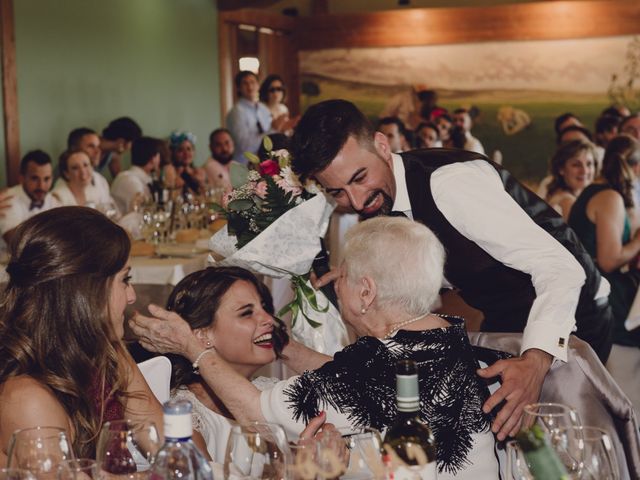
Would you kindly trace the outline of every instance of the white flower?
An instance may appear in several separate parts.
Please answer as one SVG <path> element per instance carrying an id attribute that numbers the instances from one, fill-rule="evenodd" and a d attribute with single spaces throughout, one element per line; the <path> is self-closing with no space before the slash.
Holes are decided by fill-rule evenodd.
<path id="1" fill-rule="evenodd" d="M 250 170 L 248 173 L 248 181 L 258 182 L 262 178 L 258 172 L 254 170 Z"/>
<path id="2" fill-rule="evenodd" d="M 304 187 L 305 191 L 309 193 L 314 195 L 321 194 L 323 191 L 321 187 L 318 183 L 313 180 L 310 179 L 305 182 Z"/>
<path id="3" fill-rule="evenodd" d="M 287 166 L 281 169 L 280 176 L 284 179 L 286 183 L 292 187 L 303 187 L 297 176 L 292 170 L 290 166 Z"/>

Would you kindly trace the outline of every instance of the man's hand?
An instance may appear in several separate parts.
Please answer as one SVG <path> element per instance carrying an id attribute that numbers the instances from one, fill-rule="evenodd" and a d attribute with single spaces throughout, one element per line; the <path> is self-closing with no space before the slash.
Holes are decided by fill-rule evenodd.
<path id="1" fill-rule="evenodd" d="M 503 385 L 483 404 L 483 412 L 488 413 L 505 399 L 506 401 L 496 417 L 492 425 L 492 431 L 497 434 L 498 440 L 502 441 L 508 436 L 514 436 L 520 429 L 523 411 L 525 406 L 538 401 L 543 382 L 552 362 L 552 356 L 544 351 L 536 349 L 529 349 L 521 357 L 498 361 L 491 366 L 477 371 L 478 375 L 484 378 L 490 378 L 501 375 Z"/>
<path id="2" fill-rule="evenodd" d="M 151 304 L 148 308 L 153 317 L 148 317 L 137 313 L 129 322 L 129 326 L 139 339 L 140 344 L 149 351 L 164 353 L 174 353 L 179 354 L 193 361 L 202 350 L 203 346 L 191 329 L 188 323 L 177 314 Z"/>

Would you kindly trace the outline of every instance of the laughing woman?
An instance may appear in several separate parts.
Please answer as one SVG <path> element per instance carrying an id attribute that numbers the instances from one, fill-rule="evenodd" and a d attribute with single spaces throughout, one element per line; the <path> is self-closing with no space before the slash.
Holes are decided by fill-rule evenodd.
<path id="1" fill-rule="evenodd" d="M 250 272 L 240 268 L 230 267 L 210 268 L 187 275 L 175 288 L 168 299 L 167 309 L 177 313 L 188 322 L 194 333 L 207 348 L 215 348 L 227 361 L 233 370 L 247 379 L 251 378 L 259 368 L 268 364 L 279 357 L 288 338 L 284 324 L 273 316 L 274 311 L 270 291 Z M 190 400 L 194 406 L 193 414 L 194 426 L 204 437 L 209 454 L 214 461 L 223 463 L 228 435 L 235 422 L 232 415 L 212 390 L 193 369 L 192 364 L 181 356 L 171 354 L 172 367 L 172 397 Z M 273 386 L 278 380 L 259 377 L 252 382 L 260 390 Z"/>

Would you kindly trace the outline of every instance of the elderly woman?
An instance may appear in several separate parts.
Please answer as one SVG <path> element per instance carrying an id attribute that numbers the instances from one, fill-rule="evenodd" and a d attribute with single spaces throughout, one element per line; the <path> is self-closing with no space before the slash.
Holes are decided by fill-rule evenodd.
<path id="1" fill-rule="evenodd" d="M 308 419 L 324 410 L 328 421 L 341 426 L 386 428 L 395 418 L 395 362 L 409 357 L 418 363 L 420 380 L 421 414 L 433 429 L 438 446 L 439 478 L 496 479 L 498 468 L 493 454 L 494 438 L 489 430 L 490 418 L 481 408 L 489 394 L 483 382 L 475 373 L 479 366 L 466 336 L 462 320 L 434 315 L 429 311 L 437 296 L 443 277 L 444 249 L 433 233 L 422 225 L 403 218 L 375 218 L 359 224 L 348 233 L 337 291 L 343 317 L 361 338 L 331 358 L 314 352 L 292 341 L 284 350 L 283 355 L 290 367 L 302 373 L 261 392 L 229 366 L 229 360 L 221 349 L 209 345 L 175 313 L 150 306 L 151 313 L 160 318 L 136 317 L 131 325 L 148 348 L 182 354 L 198 368 L 203 379 L 238 421 L 267 421 L 282 424 L 290 435 L 298 433 Z M 257 337 L 251 343 L 261 342 L 263 338 Z"/>

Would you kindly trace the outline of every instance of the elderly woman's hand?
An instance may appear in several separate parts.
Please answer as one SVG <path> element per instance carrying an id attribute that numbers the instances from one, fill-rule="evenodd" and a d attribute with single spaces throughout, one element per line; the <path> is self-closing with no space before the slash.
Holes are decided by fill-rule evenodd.
<path id="1" fill-rule="evenodd" d="M 3 210 L 5 210 L 10 207 L 11 203 L 10 201 L 12 197 L 13 196 L 9 195 L 8 190 L 4 189 L 6 190 L 0 190 L 0 216 L 4 216 Z"/>
<path id="2" fill-rule="evenodd" d="M 173 353 L 181 355 L 193 362 L 203 348 L 200 341 L 195 335 L 186 321 L 177 314 L 151 304 L 148 308 L 153 317 L 148 317 L 137 313 L 129 322 L 130 327 L 139 339 L 140 344 L 148 350 L 163 353 Z"/>

